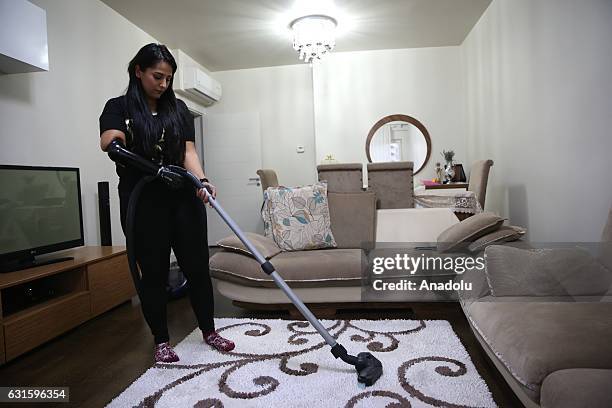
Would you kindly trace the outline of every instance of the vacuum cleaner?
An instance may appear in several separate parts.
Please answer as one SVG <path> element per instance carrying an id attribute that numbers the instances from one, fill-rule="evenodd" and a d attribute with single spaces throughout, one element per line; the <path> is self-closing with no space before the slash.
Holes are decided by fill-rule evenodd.
<path id="1" fill-rule="evenodd" d="M 120 140 L 116 139 L 109 144 L 107 152 L 112 160 L 121 164 L 135 167 L 149 175 L 143 178 L 132 194 L 128 208 L 128 235 L 128 256 L 131 271 L 137 291 L 140 293 L 140 277 L 135 262 L 133 230 L 133 218 L 138 194 L 144 185 L 155 178 L 159 178 L 172 188 L 179 188 L 186 182 L 191 184 L 197 189 L 203 189 L 210 204 L 248 249 L 259 263 L 262 270 L 272 278 L 278 288 L 282 290 L 292 303 L 304 317 L 317 331 L 331 348 L 332 355 L 355 367 L 358 382 L 365 386 L 372 386 L 381 376 L 383 371 L 381 362 L 369 352 L 362 352 L 354 356 L 348 354 L 346 348 L 336 341 L 302 301 L 297 296 L 276 271 L 274 267 L 257 249 L 248 239 L 238 226 L 212 196 L 208 190 L 198 178 L 184 168 L 177 166 L 160 166 L 137 155 L 124 148 Z"/>

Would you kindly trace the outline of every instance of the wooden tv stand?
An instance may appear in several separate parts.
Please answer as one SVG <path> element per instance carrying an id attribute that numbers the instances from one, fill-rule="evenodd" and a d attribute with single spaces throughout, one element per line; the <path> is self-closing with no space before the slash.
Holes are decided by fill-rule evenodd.
<path id="1" fill-rule="evenodd" d="M 0 274 L 0 365 L 110 309 L 130 299 L 136 295 L 129 269 L 125 247 L 115 246 L 90 246 L 54 253 L 53 256 L 71 256 L 72 260 L 6 273 Z"/>

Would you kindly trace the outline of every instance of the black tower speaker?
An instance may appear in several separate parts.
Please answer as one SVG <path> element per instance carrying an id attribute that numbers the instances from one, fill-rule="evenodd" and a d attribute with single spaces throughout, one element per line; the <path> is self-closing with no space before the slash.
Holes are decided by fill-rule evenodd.
<path id="1" fill-rule="evenodd" d="M 101 244 L 103 246 L 112 246 L 112 240 L 111 225 L 110 208 L 109 183 L 104 181 L 105 182 L 98 182 L 98 193 L 99 215 L 100 226 Z"/>

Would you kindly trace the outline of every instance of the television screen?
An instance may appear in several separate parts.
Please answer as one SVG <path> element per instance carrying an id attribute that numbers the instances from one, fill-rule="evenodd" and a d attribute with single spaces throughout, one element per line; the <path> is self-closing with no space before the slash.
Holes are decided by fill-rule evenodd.
<path id="1" fill-rule="evenodd" d="M 83 245 L 83 234 L 80 189 L 79 170 L 74 168 L 14 166 L 2 165 L 0 169 L 0 257 L 5 258 L 11 254 L 17 254 L 25 251 L 32 255 Z"/>

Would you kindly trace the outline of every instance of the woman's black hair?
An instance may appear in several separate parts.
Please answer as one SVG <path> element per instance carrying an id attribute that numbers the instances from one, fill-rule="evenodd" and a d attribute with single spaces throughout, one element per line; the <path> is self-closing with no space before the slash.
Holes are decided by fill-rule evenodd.
<path id="1" fill-rule="evenodd" d="M 176 61 L 165 45 L 151 43 L 142 47 L 128 65 L 129 83 L 126 93 L 127 109 L 132 121 L 132 129 L 134 136 L 133 142 L 135 151 L 153 159 L 159 156 L 156 147 L 164 131 L 164 164 L 170 164 L 183 165 L 185 154 L 185 136 L 181 130 L 185 128 L 184 121 L 188 119 L 189 115 L 184 104 L 178 104 L 172 86 L 175 73 L 177 69 Z M 148 104 L 146 95 L 140 80 L 136 75 L 136 67 L 143 71 L 163 61 L 167 62 L 172 68 L 173 76 L 166 89 L 157 101 L 157 120 L 153 116 Z"/>

